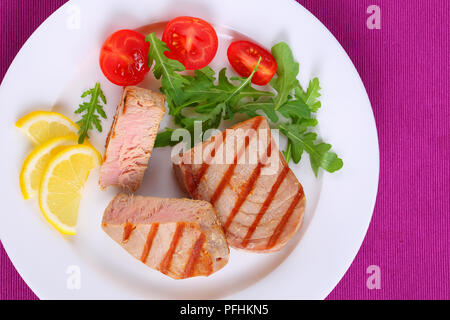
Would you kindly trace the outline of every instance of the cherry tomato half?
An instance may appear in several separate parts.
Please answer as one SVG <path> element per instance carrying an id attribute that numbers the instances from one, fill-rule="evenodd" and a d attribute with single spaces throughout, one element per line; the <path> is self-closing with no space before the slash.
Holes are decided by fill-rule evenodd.
<path id="1" fill-rule="evenodd" d="M 143 81 L 146 75 L 149 71 L 148 65 L 148 53 L 150 44 L 145 41 L 145 37 L 141 34 L 132 30 L 119 30 L 111 35 L 105 42 L 101 50 L 100 57 L 100 66 L 106 78 L 116 85 L 123 86 L 135 85 Z"/>
<path id="2" fill-rule="evenodd" d="M 213 27 L 207 22 L 198 18 L 181 16 L 174 19 L 169 22 L 164 30 L 162 39 L 171 51 L 166 53 L 166 57 L 180 61 L 184 65 L 187 70 L 196 70 L 207 66 L 213 59 L 217 53 L 218 45 L 218 37 Z"/>
<path id="3" fill-rule="evenodd" d="M 252 78 L 252 83 L 259 85 L 267 85 L 273 77 L 277 70 L 277 63 L 271 53 L 258 45 L 248 41 L 237 41 L 230 44 L 227 54 L 230 63 L 236 72 L 243 77 L 249 77 L 254 69 L 260 57 L 262 58 L 257 71 Z"/>

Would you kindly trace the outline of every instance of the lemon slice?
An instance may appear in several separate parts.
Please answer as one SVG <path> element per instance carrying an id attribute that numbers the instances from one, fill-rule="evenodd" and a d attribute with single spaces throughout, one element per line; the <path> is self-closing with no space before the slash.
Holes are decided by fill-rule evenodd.
<path id="1" fill-rule="evenodd" d="M 39 145 L 53 138 L 77 133 L 79 129 L 77 125 L 69 119 L 60 113 L 45 111 L 37 111 L 29 114 L 17 121 L 16 125 L 34 144 Z"/>
<path id="2" fill-rule="evenodd" d="M 82 190 L 89 174 L 90 170 L 100 165 L 101 161 L 101 156 L 91 145 L 77 145 L 68 147 L 54 156 L 49 162 L 43 174 L 39 190 L 39 204 L 44 217 L 59 231 L 64 234 L 71 235 L 76 235 L 76 226 L 78 215 L 78 211 Z"/>
<path id="3" fill-rule="evenodd" d="M 29 154 L 25 160 L 20 173 L 20 184 L 22 195 L 26 201 L 36 195 L 38 191 L 43 172 L 52 156 L 53 156 L 68 146 L 72 146 L 77 144 L 77 136 L 74 134 L 62 137 L 54 138 L 37 147 Z"/>

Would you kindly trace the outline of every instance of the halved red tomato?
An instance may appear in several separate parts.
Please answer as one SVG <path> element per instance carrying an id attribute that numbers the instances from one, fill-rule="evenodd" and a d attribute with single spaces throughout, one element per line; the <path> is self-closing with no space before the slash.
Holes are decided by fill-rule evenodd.
<path id="1" fill-rule="evenodd" d="M 196 70 L 207 66 L 213 59 L 217 53 L 218 45 L 218 37 L 213 27 L 207 22 L 201 19 L 192 17 L 181 16 L 174 19 L 169 22 L 164 30 L 162 39 L 171 51 L 166 53 L 167 57 L 181 62 L 187 70 Z"/>
<path id="2" fill-rule="evenodd" d="M 105 42 L 101 50 L 100 57 L 100 66 L 105 76 L 113 83 L 120 86 L 124 86 L 135 85 L 143 81 L 146 75 L 149 71 L 148 65 L 148 53 L 150 44 L 145 41 L 145 37 L 141 34 L 132 30 L 119 30 L 111 35 Z"/>
<path id="3" fill-rule="evenodd" d="M 243 77 L 249 77 L 254 69 L 260 57 L 262 59 L 258 68 L 252 79 L 252 83 L 259 85 L 264 85 L 268 84 L 275 74 L 278 66 L 276 61 L 270 52 L 258 45 L 248 41 L 235 41 L 229 47 L 227 53 L 230 64 L 239 75 Z"/>

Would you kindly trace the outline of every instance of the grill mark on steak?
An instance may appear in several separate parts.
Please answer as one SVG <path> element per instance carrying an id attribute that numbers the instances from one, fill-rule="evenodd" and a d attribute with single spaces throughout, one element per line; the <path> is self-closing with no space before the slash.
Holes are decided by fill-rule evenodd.
<path id="1" fill-rule="evenodd" d="M 276 194 L 282 183 L 286 177 L 289 171 L 289 167 L 285 166 L 282 171 L 277 178 L 268 195 L 260 209 L 256 217 L 248 231 L 242 243 L 242 247 L 246 248 L 252 236 L 260 222 L 270 206 Z"/>
<path id="2" fill-rule="evenodd" d="M 131 234 L 136 227 L 136 226 L 132 224 L 127 221 L 124 226 L 122 241 L 123 242 L 127 242 L 129 239 L 131 235 Z"/>
<path id="3" fill-rule="evenodd" d="M 203 162 L 199 172 L 197 176 L 195 178 L 194 176 L 195 188 L 192 194 L 193 196 L 196 192 L 202 179 L 206 174 L 207 173 L 210 166 L 211 161 L 213 160 L 216 154 L 216 152 L 221 145 L 225 143 L 226 138 L 227 136 L 226 131 L 225 129 L 222 133 L 222 139 L 217 139 L 217 141 L 214 141 L 214 146 L 210 153 L 210 154 L 207 160 Z M 216 140 L 215 137 L 214 140 Z"/>
<path id="4" fill-rule="evenodd" d="M 300 184 L 299 189 L 290 206 L 277 226 L 268 242 L 267 247 L 265 248 L 269 249 L 273 248 L 277 243 L 277 242 L 283 231 L 288 221 L 295 209 L 301 199 L 303 198 L 304 194 L 302 186 Z"/>
<path id="5" fill-rule="evenodd" d="M 234 173 L 236 167 L 239 159 L 245 151 L 250 143 L 250 140 L 262 121 L 263 117 L 257 119 L 251 128 L 250 135 L 245 141 L 243 145 L 235 156 L 233 163 L 228 168 L 218 185 L 210 200 L 213 205 L 219 200 L 223 192 L 225 187 L 229 182 Z"/>
<path id="6" fill-rule="evenodd" d="M 146 263 L 149 253 L 152 247 L 153 241 L 158 231 L 159 227 L 159 223 L 153 223 L 147 235 L 146 243 L 145 244 L 141 255 L 141 259 L 140 260 L 144 263 Z"/>
<path id="7" fill-rule="evenodd" d="M 170 246 L 163 259 L 160 266 L 160 271 L 165 274 L 167 274 L 171 266 L 172 259 L 176 249 L 178 243 L 182 235 L 186 224 L 183 222 L 179 222 L 181 223 L 177 223 L 176 229 L 172 238 L 172 240 Z"/>
<path id="8" fill-rule="evenodd" d="M 185 168 L 186 175 L 185 173 L 185 175 L 186 187 L 190 195 L 193 196 L 195 191 L 197 188 L 194 177 L 192 171 L 192 165 L 188 165 L 191 167 L 188 169 L 187 170 L 187 165 L 183 162 L 181 162 L 181 166 Z"/>
<path id="9" fill-rule="evenodd" d="M 246 184 L 241 190 L 236 201 L 234 206 L 223 227 L 225 232 L 227 231 L 241 207 L 245 202 L 249 195 L 252 191 L 260 175 L 265 162 L 266 162 L 271 153 L 272 141 L 270 141 L 267 148 L 266 152 L 261 160 L 253 171 L 249 179 Z"/>
<path id="10" fill-rule="evenodd" d="M 194 245 L 191 250 L 191 254 L 190 255 L 184 271 L 184 278 L 188 278 L 192 276 L 194 272 L 195 268 L 196 265 L 199 259 L 202 252 L 203 246 L 205 242 L 206 238 L 203 232 L 202 232 L 196 241 Z"/>

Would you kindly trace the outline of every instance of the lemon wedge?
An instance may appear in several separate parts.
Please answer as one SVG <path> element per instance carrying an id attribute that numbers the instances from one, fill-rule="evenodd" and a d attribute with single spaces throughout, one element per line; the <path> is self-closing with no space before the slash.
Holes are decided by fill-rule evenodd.
<path id="1" fill-rule="evenodd" d="M 45 111 L 35 111 L 23 117 L 16 122 L 16 127 L 20 129 L 34 144 L 38 145 L 44 143 L 52 138 L 64 136 L 77 133 L 79 129 L 77 125 L 69 119 L 60 113 Z"/>
<path id="2" fill-rule="evenodd" d="M 101 157 L 97 150 L 89 145 L 77 145 L 67 147 L 52 158 L 43 173 L 39 190 L 39 204 L 44 217 L 59 231 L 64 234 L 71 235 L 75 235 L 78 215 L 78 210 L 84 185 L 88 177 L 90 170 L 101 164 Z"/>
<path id="3" fill-rule="evenodd" d="M 29 154 L 25 160 L 20 173 L 20 186 L 22 194 L 25 200 L 30 199 L 38 193 L 39 188 L 43 172 L 51 158 L 56 154 L 68 146 L 72 146 L 77 144 L 77 136 L 73 133 L 72 135 L 50 139 L 50 140 L 38 146 Z"/>

